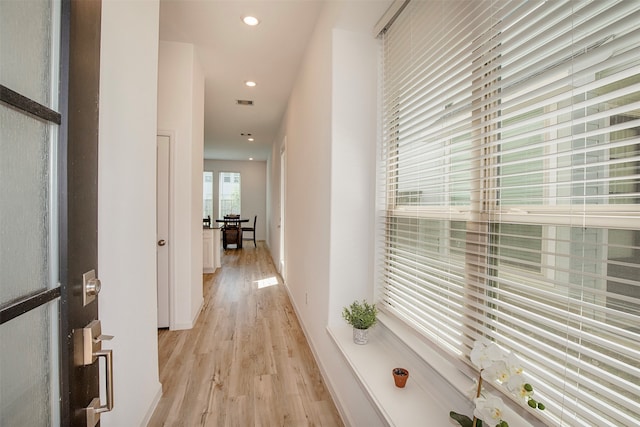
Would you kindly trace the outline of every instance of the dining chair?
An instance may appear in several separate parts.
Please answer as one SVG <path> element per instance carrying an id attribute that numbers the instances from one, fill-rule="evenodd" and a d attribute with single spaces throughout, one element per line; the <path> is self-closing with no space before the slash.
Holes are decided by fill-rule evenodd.
<path id="1" fill-rule="evenodd" d="M 240 215 L 236 214 L 228 214 L 223 216 L 224 221 L 222 229 L 223 239 L 223 248 L 227 250 L 227 245 L 231 244 L 235 244 L 238 249 L 242 249 L 242 231 L 240 227 L 240 223 L 237 221 L 233 221 L 239 219 Z"/>
<path id="2" fill-rule="evenodd" d="M 244 240 L 244 233 L 247 232 L 254 233 L 252 234 L 252 238 L 254 245 L 254 247 L 257 247 L 256 242 L 255 230 L 256 228 L 257 215 L 255 215 L 254 218 L 253 227 L 243 227 L 241 228 L 242 232 L 242 237 Z M 251 238 L 249 238 L 245 240 L 251 240 Z"/>
<path id="3" fill-rule="evenodd" d="M 203 218 L 203 227 L 208 228 L 212 227 L 211 226 L 211 216 L 209 215 L 205 218 Z"/>
<path id="4" fill-rule="evenodd" d="M 227 250 L 227 246 L 235 244 L 238 249 L 242 249 L 242 232 L 240 228 L 231 226 L 232 227 L 226 227 L 222 229 L 223 243 L 223 248 Z"/>

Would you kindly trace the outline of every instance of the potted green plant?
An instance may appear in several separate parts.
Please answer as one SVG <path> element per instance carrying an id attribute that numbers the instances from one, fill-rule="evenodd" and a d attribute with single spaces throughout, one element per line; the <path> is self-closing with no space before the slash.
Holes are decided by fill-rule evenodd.
<path id="1" fill-rule="evenodd" d="M 353 339 L 356 344 L 366 344 L 368 341 L 368 329 L 375 324 L 377 320 L 377 314 L 378 312 L 375 304 L 370 304 L 363 300 L 360 302 L 355 300 L 349 307 L 344 307 L 342 315 L 346 322 L 353 327 Z"/>

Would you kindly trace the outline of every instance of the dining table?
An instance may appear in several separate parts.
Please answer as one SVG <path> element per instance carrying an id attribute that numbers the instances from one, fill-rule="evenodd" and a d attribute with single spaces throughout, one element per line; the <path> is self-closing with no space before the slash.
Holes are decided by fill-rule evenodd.
<path id="1" fill-rule="evenodd" d="M 223 248 L 226 249 L 228 244 L 236 244 L 236 248 L 242 249 L 242 231 L 241 224 L 244 223 L 249 222 L 249 218 L 232 218 L 216 219 L 215 222 L 218 223 L 222 223 Z"/>

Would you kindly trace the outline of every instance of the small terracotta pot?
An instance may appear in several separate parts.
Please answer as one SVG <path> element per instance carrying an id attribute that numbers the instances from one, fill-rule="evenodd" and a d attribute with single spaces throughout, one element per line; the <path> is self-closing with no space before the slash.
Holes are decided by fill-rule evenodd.
<path id="1" fill-rule="evenodd" d="M 400 388 L 404 388 L 409 376 L 409 371 L 403 368 L 394 368 L 392 371 L 396 387 Z"/>

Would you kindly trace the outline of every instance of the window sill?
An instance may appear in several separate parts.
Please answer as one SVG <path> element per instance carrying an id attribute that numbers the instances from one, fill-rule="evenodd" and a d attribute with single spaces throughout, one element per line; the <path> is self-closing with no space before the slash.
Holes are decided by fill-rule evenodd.
<path id="1" fill-rule="evenodd" d="M 349 325 L 332 325 L 326 329 L 381 417 L 391 426 L 423 425 L 427 419 L 429 425 L 457 425 L 448 417 L 451 410 L 471 416 L 473 412 L 473 404 L 464 394 L 474 386 L 473 380 L 428 344 L 413 331 L 398 320 L 383 313 L 379 313 L 379 322 L 370 332 L 368 345 L 353 344 L 352 329 Z M 506 407 L 506 418 L 512 426 L 528 427 L 544 424 L 535 422 L 532 424 L 525 419 L 529 417 L 517 408 L 513 409 Z M 409 378 L 404 389 L 395 387 L 391 372 L 396 366 L 409 370 Z"/>
<path id="2" fill-rule="evenodd" d="M 351 368 L 373 405 L 377 408 L 380 415 L 388 424 L 393 426 L 424 425 L 426 419 L 429 425 L 450 425 L 449 410 L 458 410 L 467 414 L 471 411 L 469 402 L 452 387 L 450 383 L 399 340 L 384 323 L 380 322 L 370 332 L 368 345 L 353 344 L 352 329 L 349 325 L 335 325 L 328 328 L 328 332 Z M 397 388 L 392 377 L 392 368 L 405 367 L 409 372 L 409 377 L 405 388 Z"/>

